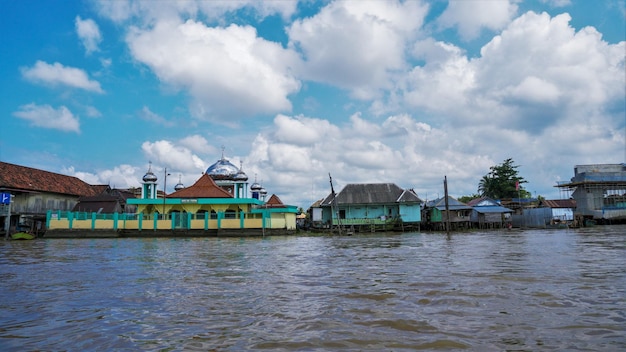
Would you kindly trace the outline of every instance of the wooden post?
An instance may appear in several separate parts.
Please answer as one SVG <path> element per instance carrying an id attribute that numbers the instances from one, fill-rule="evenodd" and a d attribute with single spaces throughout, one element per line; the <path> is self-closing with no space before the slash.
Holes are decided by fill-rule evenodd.
<path id="1" fill-rule="evenodd" d="M 446 217 L 446 234 L 449 235 L 450 231 L 450 223 L 449 210 L 448 193 L 447 180 L 447 176 L 444 175 L 444 197 Z"/>

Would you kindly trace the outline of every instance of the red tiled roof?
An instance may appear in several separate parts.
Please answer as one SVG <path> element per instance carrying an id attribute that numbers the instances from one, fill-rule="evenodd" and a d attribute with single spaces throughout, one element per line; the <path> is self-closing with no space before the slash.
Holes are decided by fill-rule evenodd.
<path id="1" fill-rule="evenodd" d="M 285 207 L 284 203 L 281 201 L 279 197 L 274 194 L 272 194 L 272 195 L 266 203 L 267 208 L 268 207 L 272 207 L 276 208 Z"/>
<path id="2" fill-rule="evenodd" d="M 96 195 L 98 191 L 97 189 L 76 177 L 64 175 L 38 169 L 2 162 L 0 162 L 0 189 L 29 192 L 42 192 L 82 196 L 89 196 Z"/>
<path id="3" fill-rule="evenodd" d="M 209 175 L 205 173 L 196 181 L 193 185 L 175 192 L 166 196 L 169 198 L 232 198 L 233 196 L 228 192 L 218 186 Z"/>
<path id="4" fill-rule="evenodd" d="M 92 188 L 95 195 L 103 194 L 104 193 L 110 189 L 110 186 L 108 185 L 91 185 L 91 189 Z"/>

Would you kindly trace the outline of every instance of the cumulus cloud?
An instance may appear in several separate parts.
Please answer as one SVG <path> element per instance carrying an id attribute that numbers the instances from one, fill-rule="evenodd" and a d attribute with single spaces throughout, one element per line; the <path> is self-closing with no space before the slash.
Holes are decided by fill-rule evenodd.
<path id="1" fill-rule="evenodd" d="M 589 27 L 576 31 L 569 25 L 570 15 L 564 14 L 553 17 L 545 13 L 528 12 L 513 21 L 481 49 L 481 57 L 469 60 L 461 49 L 451 44 L 428 39 L 416 42 L 412 52 L 414 57 L 426 60 L 424 65 L 414 67 L 404 82 L 399 83 L 403 90 L 401 94 L 406 103 L 416 109 L 426 109 L 431 117 L 445 117 L 448 123 L 457 123 L 463 126 L 479 124 L 494 124 L 502 128 L 512 127 L 536 132 L 554 125 L 561 120 L 586 122 L 589 116 L 602 107 L 624 100 L 624 42 L 611 45 L 603 41 L 600 34 L 594 29 Z"/>
<path id="2" fill-rule="evenodd" d="M 32 126 L 51 129 L 55 129 L 67 132 L 73 132 L 80 133 L 79 120 L 67 107 L 63 106 L 56 109 L 48 105 L 37 105 L 32 103 L 26 105 L 20 106 L 18 111 L 13 113 L 14 116 L 21 118 L 30 122 Z"/>
<path id="3" fill-rule="evenodd" d="M 258 38 L 254 27 L 231 25 L 225 28 L 210 28 L 199 22 L 190 20 L 184 23 L 170 22 L 160 22 L 151 29 L 143 29 L 135 28 L 127 37 L 128 44 L 135 59 L 149 66 L 163 83 L 188 91 L 192 98 L 191 111 L 197 118 L 218 120 L 226 118 L 236 118 L 291 110 L 291 104 L 287 96 L 300 89 L 300 83 L 290 72 L 290 66 L 297 58 L 293 53 L 277 44 Z"/>
<path id="4" fill-rule="evenodd" d="M 328 173 L 331 173 L 338 189 L 349 183 L 372 182 L 394 182 L 403 187 L 413 187 L 425 194 L 427 189 L 439 186 L 444 174 L 455 177 L 455 185 L 470 181 L 462 191 L 475 192 L 472 176 L 494 164 L 490 156 L 477 154 L 475 148 L 469 148 L 462 141 L 458 141 L 458 149 L 453 149 L 441 141 L 457 137 L 406 115 L 393 115 L 378 123 L 367 121 L 357 115 L 352 116 L 349 124 L 338 126 L 324 120 L 300 116 L 291 117 L 282 115 L 274 119 L 273 132 L 260 133 L 252 144 L 251 151 L 247 157 L 252 171 L 267 182 L 263 185 L 271 192 L 280 192 L 282 199 L 305 205 L 329 194 Z M 284 126 L 296 126 L 301 136 L 315 136 L 321 124 L 328 133 L 322 138 L 304 138 L 308 141 L 282 139 Z M 370 131 L 367 135 L 362 135 L 357 131 L 364 128 Z M 472 136 L 468 135 L 461 140 L 471 140 Z M 457 167 L 462 163 L 464 168 Z"/>
<path id="5" fill-rule="evenodd" d="M 282 142 L 290 143 L 300 145 L 308 145 L 323 142 L 337 135 L 337 129 L 329 121 L 325 120 L 308 118 L 300 115 L 294 118 L 280 114 L 273 120 L 276 128 L 274 135 L 275 139 Z"/>
<path id="6" fill-rule="evenodd" d="M 475 62 L 476 80 L 479 84 L 476 91 L 500 105 L 511 114 L 512 121 L 524 120 L 529 116 L 524 116 L 525 104 L 534 102 L 541 104 L 548 102 L 555 104 L 554 116 L 547 117 L 550 121 L 544 125 L 549 126 L 559 119 L 577 119 L 585 122 L 589 115 L 602 106 L 617 100 L 623 101 L 625 96 L 624 79 L 624 58 L 623 54 L 626 49 L 626 42 L 611 45 L 603 41 L 600 34 L 592 27 L 583 28 L 577 32 L 569 24 L 571 18 L 567 13 L 552 17 L 546 13 L 538 14 L 529 11 L 511 23 L 500 35 L 495 37 L 481 49 L 482 57 Z M 520 100 L 523 104 L 514 103 Z"/>
<path id="7" fill-rule="evenodd" d="M 379 122 L 369 121 L 357 115 L 352 116 L 348 125 L 336 125 L 324 120 L 299 116 L 283 116 L 275 118 L 273 127 L 257 135 L 246 158 L 250 177 L 255 173 L 269 192 L 279 193 L 284 201 L 305 206 L 329 194 L 328 173 L 332 174 L 336 189 L 340 189 L 349 183 L 393 182 L 404 188 L 414 188 L 422 198 L 433 199 L 443 194 L 442 182 L 444 175 L 448 177 L 451 194 L 455 197 L 477 193 L 479 179 L 489 172 L 489 168 L 508 158 L 513 158 L 520 167 L 521 175 L 529 181 L 528 190 L 553 198 L 558 191 L 552 187 L 558 178 L 571 176 L 573 164 L 597 162 L 598 153 L 608 155 L 623 153 L 625 142 L 623 132 L 605 128 L 609 120 L 597 118 L 585 125 L 579 124 L 570 126 L 560 124 L 537 134 L 493 125 L 465 126 L 459 129 L 449 125 L 437 127 L 406 114 L 390 116 Z M 318 124 L 328 124 L 333 133 L 319 139 L 309 138 L 307 143 L 293 139 L 284 139 L 279 131 L 290 125 L 297 126 L 301 136 L 315 135 Z M 546 151 L 560 159 L 558 163 L 546 155 Z M 364 136 L 358 132 L 365 128 L 370 132 Z M 576 142 L 572 143 L 572 135 L 576 135 Z"/>
<path id="8" fill-rule="evenodd" d="M 173 171 L 177 171 L 194 173 L 198 173 L 206 168 L 205 162 L 188 148 L 166 140 L 159 140 L 161 141 L 151 142 L 147 141 L 142 144 L 142 150 L 147 159 L 168 168 Z"/>
<path id="9" fill-rule="evenodd" d="M 68 175 L 74 176 L 92 185 L 105 184 L 113 188 L 119 188 L 140 187 L 142 172 L 146 173 L 146 170 L 141 170 L 138 168 L 127 164 L 123 164 L 110 169 L 106 169 L 91 173 L 82 171 L 77 171 L 74 166 L 66 167 L 61 169 L 61 173 Z"/>
<path id="10" fill-rule="evenodd" d="M 98 26 L 92 19 L 87 19 L 83 20 L 79 15 L 75 19 L 75 25 L 78 36 L 86 50 L 86 54 L 88 55 L 95 51 L 99 51 L 99 43 L 103 40 Z"/>
<path id="11" fill-rule="evenodd" d="M 199 135 L 190 135 L 180 140 L 180 144 L 188 148 L 195 153 L 204 154 L 216 153 L 217 149 L 211 146 L 205 138 Z"/>
<path id="12" fill-rule="evenodd" d="M 52 86 L 63 85 L 75 88 L 78 88 L 98 93 L 104 93 L 99 82 L 90 79 L 87 73 L 81 69 L 65 66 L 57 62 L 51 64 L 41 61 L 37 61 L 33 67 L 22 67 L 21 70 L 22 76 L 26 79 L 32 82 L 50 85 Z"/>
<path id="13" fill-rule="evenodd" d="M 377 1 L 338 1 L 326 6 L 315 16 L 295 21 L 288 29 L 290 47 L 300 51 L 305 59 L 299 71 L 304 78 L 333 85 L 350 90 L 355 97 L 362 99 L 369 99 L 379 94 L 380 89 L 389 87 L 390 80 L 396 72 L 405 68 L 405 56 L 404 51 L 407 40 L 415 37 L 424 20 L 428 7 L 416 1 L 399 2 Z"/>
<path id="14" fill-rule="evenodd" d="M 516 4 L 520 0 L 500 0 L 496 1 L 490 0 L 477 0 L 471 1 L 453 0 L 448 2 L 448 6 L 442 15 L 438 19 L 439 25 L 445 28 L 453 27 L 457 27 L 460 37 L 466 40 L 472 40 L 479 36 L 482 29 L 499 30 L 505 27 L 511 20 L 516 13 L 518 8 Z"/>

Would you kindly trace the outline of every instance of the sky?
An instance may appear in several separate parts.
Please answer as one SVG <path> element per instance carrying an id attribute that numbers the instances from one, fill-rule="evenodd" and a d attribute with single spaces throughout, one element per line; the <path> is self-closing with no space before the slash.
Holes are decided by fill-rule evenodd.
<path id="1" fill-rule="evenodd" d="M 169 1 L 165 0 L 67 1 L 0 1 L 0 92 L 0 161 L 75 176 L 91 184 L 107 184 L 116 188 L 137 187 L 150 166 L 163 186 L 166 168 L 168 194 L 179 180 L 188 187 L 212 164 L 223 156 L 247 173 L 250 184 L 256 180 L 285 203 L 305 208 L 330 193 L 329 173 L 336 191 L 351 183 L 392 183 L 415 190 L 423 201 L 442 197 L 444 175 L 452 197 L 476 194 L 479 181 L 494 166 L 511 157 L 526 182 L 521 186 L 535 196 L 557 199 L 570 196 L 554 186 L 573 177 L 575 165 L 626 162 L 626 9 L 624 0 L 573 0 L 255 1 Z"/>

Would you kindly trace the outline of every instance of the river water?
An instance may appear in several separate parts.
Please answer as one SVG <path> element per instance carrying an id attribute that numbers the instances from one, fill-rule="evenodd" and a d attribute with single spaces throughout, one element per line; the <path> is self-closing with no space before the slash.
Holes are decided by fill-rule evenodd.
<path id="1" fill-rule="evenodd" d="M 254 350 L 287 351 L 402 351 L 425 350 L 505 351 L 626 351 L 626 226 L 600 227 L 562 230 L 499 231 L 445 234 L 437 233 L 372 234 L 347 237 L 315 236 L 252 238 L 56 239 L 0 242 L 0 351 L 231 351 Z"/>

